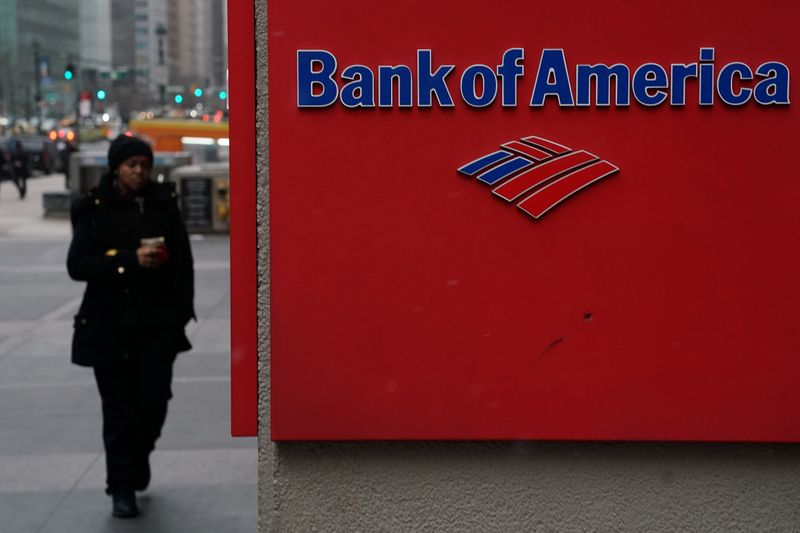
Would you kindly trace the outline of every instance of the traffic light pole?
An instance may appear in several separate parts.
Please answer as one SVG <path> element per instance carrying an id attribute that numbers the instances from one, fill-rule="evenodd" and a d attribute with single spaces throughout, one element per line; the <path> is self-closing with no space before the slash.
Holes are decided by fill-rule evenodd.
<path id="1" fill-rule="evenodd" d="M 71 85 L 74 96 L 75 104 L 74 102 L 75 115 L 74 140 L 75 146 L 80 146 L 80 125 L 81 121 L 80 98 L 80 89 L 81 85 L 80 81 L 83 74 L 81 66 L 74 67 L 75 63 L 70 60 L 69 65 L 73 70 L 73 77 L 71 81 Z M 65 169 L 65 174 L 69 177 L 69 169 Z"/>

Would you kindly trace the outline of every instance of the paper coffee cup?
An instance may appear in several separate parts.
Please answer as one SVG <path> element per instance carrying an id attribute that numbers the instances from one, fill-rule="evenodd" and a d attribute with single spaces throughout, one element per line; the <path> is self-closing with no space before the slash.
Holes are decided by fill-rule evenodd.
<path id="1" fill-rule="evenodd" d="M 158 236 L 160 237 L 143 238 L 140 240 L 141 246 L 156 247 L 163 247 L 165 244 L 165 238 L 162 236 Z"/>
<path id="2" fill-rule="evenodd" d="M 140 241 L 141 246 L 153 247 L 158 249 L 159 253 L 157 257 L 160 263 L 166 262 L 168 258 L 168 253 L 165 244 L 165 239 L 162 235 L 157 237 L 143 238 Z"/>

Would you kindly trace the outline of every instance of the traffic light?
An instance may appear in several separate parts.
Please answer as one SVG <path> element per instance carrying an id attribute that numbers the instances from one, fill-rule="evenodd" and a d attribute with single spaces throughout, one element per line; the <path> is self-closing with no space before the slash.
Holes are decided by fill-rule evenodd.
<path id="1" fill-rule="evenodd" d="M 194 91 L 194 95 L 197 97 L 201 97 L 203 94 L 203 90 L 200 88 L 196 88 Z"/>
<path id="2" fill-rule="evenodd" d="M 227 97 L 227 92 L 224 90 L 223 90 L 219 92 L 219 99 L 221 100 L 225 100 Z"/>
<path id="3" fill-rule="evenodd" d="M 174 97 L 174 99 L 175 103 L 180 104 L 183 102 L 183 96 L 180 94 L 176 94 Z"/>
<path id="4" fill-rule="evenodd" d="M 106 96 L 107 98 L 107 92 L 101 89 L 96 92 L 96 96 L 99 101 L 105 100 Z"/>
<path id="5" fill-rule="evenodd" d="M 69 63 L 68 63 L 65 68 L 64 73 L 63 75 L 65 80 L 69 81 L 73 79 L 75 72 L 75 68 L 73 64 Z"/>

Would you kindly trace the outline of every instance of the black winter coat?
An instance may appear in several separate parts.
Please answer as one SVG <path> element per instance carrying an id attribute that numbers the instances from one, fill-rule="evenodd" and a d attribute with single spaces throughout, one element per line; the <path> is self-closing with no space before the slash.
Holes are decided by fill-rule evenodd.
<path id="1" fill-rule="evenodd" d="M 114 188 L 112 175 L 106 174 L 98 187 L 73 202 L 71 212 L 73 235 L 67 259 L 68 272 L 73 280 L 88 282 L 76 321 L 72 349 L 72 363 L 84 366 L 94 366 L 127 358 L 142 335 L 159 339 L 174 353 L 192 348 L 184 333 L 184 326 L 195 316 L 193 307 L 194 287 L 193 261 L 188 235 L 177 205 L 177 196 L 171 184 L 148 183 L 138 197 L 122 197 Z M 169 257 L 166 263 L 155 269 L 145 269 L 139 266 L 136 254 L 141 238 L 164 236 Z"/>

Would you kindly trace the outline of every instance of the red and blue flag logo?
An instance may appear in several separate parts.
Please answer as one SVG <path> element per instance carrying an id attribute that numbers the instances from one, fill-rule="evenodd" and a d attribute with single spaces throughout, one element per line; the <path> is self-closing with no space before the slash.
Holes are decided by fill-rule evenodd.
<path id="1" fill-rule="evenodd" d="M 561 144 L 536 136 L 529 136 L 501 144 L 500 149 L 478 158 L 460 167 L 458 172 L 493 187 L 492 193 L 508 202 L 517 202 L 517 207 L 537 220 L 556 206 L 586 187 L 619 171 L 618 167 L 585 150 L 573 150 Z"/>

